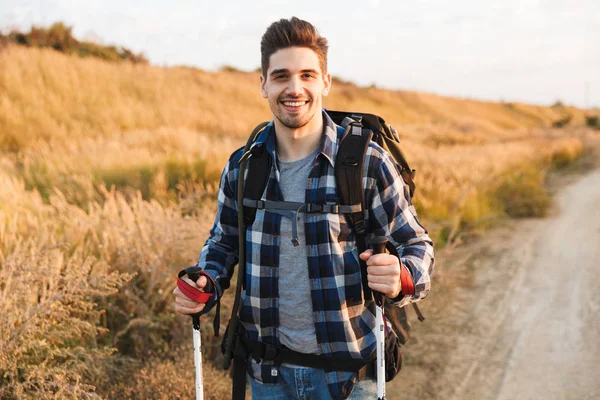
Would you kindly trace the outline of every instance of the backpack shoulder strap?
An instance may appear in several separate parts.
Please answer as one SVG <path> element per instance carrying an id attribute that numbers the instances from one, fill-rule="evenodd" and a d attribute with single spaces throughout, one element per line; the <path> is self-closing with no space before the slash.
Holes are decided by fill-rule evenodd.
<path id="1" fill-rule="evenodd" d="M 241 292 L 243 287 L 245 287 L 245 258 L 246 250 L 245 246 L 246 236 L 245 222 L 246 218 L 244 214 L 243 199 L 247 190 L 251 190 L 245 183 L 245 172 L 248 168 L 249 160 L 253 158 L 253 149 L 252 145 L 262 130 L 266 127 L 268 123 L 264 122 L 255 127 L 244 148 L 242 156 L 239 161 L 240 164 L 237 191 L 239 241 L 239 254 L 237 283 L 230 321 L 227 332 L 225 334 L 223 350 L 224 357 L 223 364 L 224 369 L 228 369 L 234 357 L 234 338 L 240 324 L 239 315 L 241 304 Z M 242 372 L 242 366 L 246 364 L 237 359 L 235 369 Z"/>
<path id="2" fill-rule="evenodd" d="M 349 214 L 355 232 L 357 248 L 359 254 L 367 249 L 367 244 L 364 208 L 363 169 L 365 155 L 373 133 L 362 126 L 360 117 L 346 118 L 342 123 L 346 130 L 339 146 L 335 164 L 335 173 L 336 183 L 340 199 L 340 204 L 345 205 L 362 204 L 360 211 Z M 366 264 L 360 259 L 364 300 L 372 298 L 372 293 L 367 284 L 367 271 Z"/>
<path id="3" fill-rule="evenodd" d="M 239 228 L 251 226 L 254 221 L 257 209 L 244 206 L 243 199 L 260 200 L 267 185 L 272 164 L 271 158 L 265 148 L 265 145 L 253 146 L 257 138 L 267 126 L 269 122 L 263 122 L 254 129 L 247 141 L 243 154 L 239 162 L 243 168 L 240 168 L 240 175 L 238 183 L 238 211 L 243 217 Z"/>
<path id="4" fill-rule="evenodd" d="M 272 163 L 271 157 L 266 150 L 264 146 L 256 146 L 251 151 L 250 157 L 247 161 L 248 165 L 247 169 L 247 173 L 244 184 L 243 198 L 254 200 L 260 200 L 269 180 Z M 244 227 L 246 228 L 253 224 L 256 214 L 256 208 L 244 206 L 242 202 L 238 208 L 243 207 Z"/>

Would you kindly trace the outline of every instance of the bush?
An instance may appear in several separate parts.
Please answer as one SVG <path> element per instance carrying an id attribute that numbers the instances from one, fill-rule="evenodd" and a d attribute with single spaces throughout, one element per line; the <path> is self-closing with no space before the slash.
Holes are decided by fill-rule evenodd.
<path id="1" fill-rule="evenodd" d="M 541 217 L 546 216 L 551 203 L 551 199 L 544 187 L 544 183 L 546 174 L 542 168 L 534 165 L 522 169 L 518 172 L 510 173 L 506 176 L 495 190 L 495 196 L 498 200 L 502 208 L 507 215 L 517 218 L 528 217 Z"/>
<path id="2" fill-rule="evenodd" d="M 115 51 L 114 46 L 113 48 L 102 46 L 92 43 L 83 43 L 78 46 L 77 50 L 77 54 L 81 57 L 94 57 L 102 59 L 108 61 L 116 62 L 121 60 L 121 56 Z"/>
<path id="3" fill-rule="evenodd" d="M 191 162 L 172 159 L 167 159 L 163 165 L 155 166 L 144 165 L 124 168 L 116 167 L 110 169 L 98 170 L 94 173 L 96 179 L 110 188 L 114 186 L 117 190 L 129 193 L 134 193 L 139 190 L 145 200 L 156 198 L 161 199 L 165 196 L 170 197 L 190 194 L 197 191 L 205 192 L 207 188 L 218 187 L 220 176 L 220 171 L 208 168 L 206 160 L 200 159 Z"/>
<path id="4" fill-rule="evenodd" d="M 118 167 L 96 171 L 95 176 L 99 181 L 103 183 L 109 188 L 113 187 L 117 190 L 122 191 L 126 191 L 127 189 L 140 190 L 143 199 L 151 199 L 151 186 L 153 178 L 156 173 L 157 168 L 152 166 L 133 166 L 135 167 L 121 168 Z"/>
<path id="5" fill-rule="evenodd" d="M 586 115 L 585 117 L 587 126 L 595 129 L 599 129 L 600 131 L 600 117 L 597 115 Z"/>
<path id="6" fill-rule="evenodd" d="M 557 120 L 555 120 L 552 124 L 552 126 L 556 128 L 560 128 L 564 127 L 569 124 L 572 119 L 572 114 L 564 114 L 562 117 Z"/>
<path id="7" fill-rule="evenodd" d="M 231 65 L 224 65 L 219 68 L 220 73 L 221 72 L 236 73 L 242 73 L 245 72 L 236 67 Z"/>
<path id="8" fill-rule="evenodd" d="M 22 33 L 18 31 L 13 31 L 6 36 L 0 35 L 0 43 L 15 43 L 15 44 L 42 48 L 49 47 L 61 52 L 68 54 L 76 54 L 82 57 L 91 56 L 100 58 L 109 61 L 121 61 L 126 60 L 135 63 L 141 63 L 145 64 L 149 62 L 142 53 L 136 54 L 124 47 L 104 46 L 88 42 L 81 42 L 72 36 L 72 27 L 68 26 L 61 22 L 57 22 L 47 28 L 32 26 L 29 33 Z"/>
<path id="9" fill-rule="evenodd" d="M 184 189 L 180 186 L 186 182 L 191 182 L 205 184 L 218 184 L 220 177 L 220 172 L 217 170 L 210 170 L 207 166 L 206 160 L 202 159 L 198 159 L 193 162 L 189 162 L 176 160 L 169 160 L 164 164 L 164 169 L 167 181 L 167 186 L 169 190 L 181 192 Z"/>
<path id="10" fill-rule="evenodd" d="M 555 147 L 551 155 L 550 161 L 552 169 L 560 169 L 566 167 L 572 163 L 580 157 L 583 153 L 583 146 L 580 140 L 573 138 L 569 139 L 564 139 L 560 141 L 554 145 Z"/>

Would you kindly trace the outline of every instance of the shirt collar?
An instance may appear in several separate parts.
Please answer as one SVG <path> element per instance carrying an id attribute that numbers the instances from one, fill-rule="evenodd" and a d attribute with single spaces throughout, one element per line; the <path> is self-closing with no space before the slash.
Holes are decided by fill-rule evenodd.
<path id="1" fill-rule="evenodd" d="M 328 114 L 323 110 L 324 131 L 321 143 L 321 154 L 329 161 L 332 167 L 335 167 L 335 157 L 337 153 L 339 139 L 341 136 L 340 134 L 344 132 L 344 128 L 335 124 Z"/>

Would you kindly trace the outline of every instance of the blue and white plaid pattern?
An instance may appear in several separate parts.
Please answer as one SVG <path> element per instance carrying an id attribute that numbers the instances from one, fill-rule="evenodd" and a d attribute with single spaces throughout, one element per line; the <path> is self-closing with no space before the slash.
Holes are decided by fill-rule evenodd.
<path id="1" fill-rule="evenodd" d="M 370 357 L 375 350 L 375 309 L 373 300 L 363 300 L 360 266 L 355 241 L 355 234 L 345 215 L 334 214 L 305 214 L 305 243 L 306 247 L 317 340 L 321 354 L 335 359 L 357 359 Z M 366 153 L 363 184 L 368 232 L 378 236 L 386 236 L 397 249 L 401 260 L 411 272 L 415 285 L 415 294 L 394 299 L 394 303 L 400 306 L 425 298 L 430 289 L 430 278 L 434 265 L 434 255 L 432 243 L 426 231 L 419 222 L 407 189 L 390 156 L 375 143 L 371 143 Z M 240 317 L 250 339 L 280 345 L 277 328 L 279 324 L 278 305 L 280 296 L 278 284 L 280 231 L 281 215 L 266 210 L 257 210 L 254 224 L 247 229 L 245 289 Z M 198 264 L 216 280 L 219 298 L 229 285 L 238 257 L 237 186 L 242 148 L 232 154 L 222 174 L 218 196 L 218 211 L 210 236 L 202 250 Z M 344 131 L 323 112 L 325 126 L 320 151 L 317 155 L 307 183 L 306 203 L 334 204 L 339 202 L 335 181 L 334 165 L 339 143 Z M 347 398 L 355 382 L 355 373 L 330 371 L 326 374 L 332 399 Z M 277 374 L 269 362 L 256 363 L 252 358 L 249 362 L 249 371 L 255 379 L 264 383 L 277 383 Z M 284 201 L 279 185 L 279 172 L 275 160 L 262 200 Z M 255 142 L 254 146 L 265 146 L 269 154 L 276 160 L 274 127 L 272 121 Z"/>

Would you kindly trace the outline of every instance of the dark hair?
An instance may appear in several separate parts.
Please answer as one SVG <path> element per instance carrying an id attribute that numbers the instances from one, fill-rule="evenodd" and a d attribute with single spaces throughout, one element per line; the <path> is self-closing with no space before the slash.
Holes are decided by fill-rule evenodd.
<path id="1" fill-rule="evenodd" d="M 261 44 L 261 63 L 262 73 L 265 79 L 269 65 L 270 56 L 280 49 L 296 46 L 308 48 L 314 51 L 318 56 L 322 72 L 326 74 L 327 68 L 327 58 L 328 44 L 327 39 L 321 36 L 312 24 L 293 16 L 291 19 L 281 19 L 271 24 L 262 37 Z"/>

